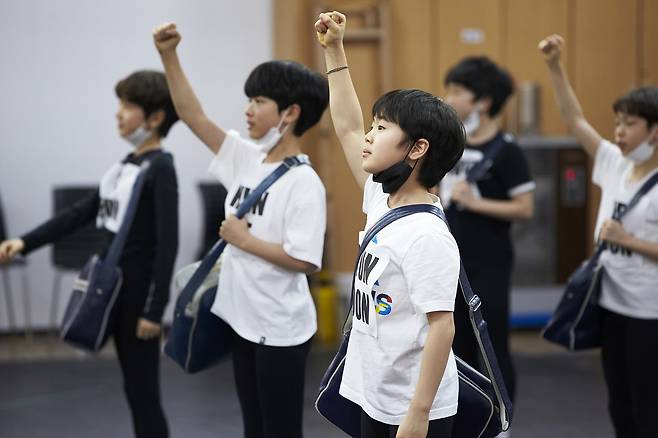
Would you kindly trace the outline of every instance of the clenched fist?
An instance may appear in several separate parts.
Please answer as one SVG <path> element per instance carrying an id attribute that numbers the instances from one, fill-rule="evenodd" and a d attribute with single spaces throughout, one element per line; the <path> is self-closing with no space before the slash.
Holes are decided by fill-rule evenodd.
<path id="1" fill-rule="evenodd" d="M 153 33 L 154 42 L 157 49 L 160 53 L 172 50 L 174 50 L 181 40 L 181 36 L 178 31 L 175 23 L 165 23 L 154 28 Z"/>
<path id="2" fill-rule="evenodd" d="M 560 35 L 554 34 L 546 38 L 541 41 L 538 46 L 540 50 L 543 54 L 546 62 L 550 65 L 557 64 L 560 60 L 561 55 L 564 48 L 564 39 Z"/>
<path id="3" fill-rule="evenodd" d="M 323 47 L 336 47 L 342 44 L 345 31 L 346 20 L 346 16 L 336 11 L 333 12 L 321 13 L 315 24 L 318 40 Z"/>
<path id="4" fill-rule="evenodd" d="M 7 263 L 11 261 L 14 257 L 24 249 L 24 243 L 22 239 L 10 239 L 12 240 L 7 240 L 0 243 L 0 263 Z"/>

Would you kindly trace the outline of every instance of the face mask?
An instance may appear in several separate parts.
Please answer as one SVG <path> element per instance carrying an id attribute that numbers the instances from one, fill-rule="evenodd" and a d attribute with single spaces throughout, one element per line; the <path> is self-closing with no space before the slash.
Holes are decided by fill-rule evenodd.
<path id="1" fill-rule="evenodd" d="M 405 160 L 413 147 L 413 144 L 403 159 L 386 169 L 373 175 L 373 181 L 382 184 L 382 190 L 388 194 L 396 192 L 408 179 L 415 167 L 412 168 Z"/>
<path id="2" fill-rule="evenodd" d="M 654 130 L 648 138 L 641 143 L 632 151 L 626 157 L 637 165 L 641 164 L 645 162 L 653 156 L 655 148 L 655 146 L 649 143 L 649 138 L 651 138 L 655 132 Z"/>
<path id="3" fill-rule="evenodd" d="M 142 145 L 152 134 L 152 132 L 146 129 L 141 125 L 131 133 L 123 138 L 130 143 L 136 148 Z"/>
<path id="4" fill-rule="evenodd" d="M 480 124 L 480 116 L 479 112 L 480 108 L 477 104 L 474 109 L 470 112 L 466 118 L 463 123 L 465 130 L 467 136 L 472 134 L 479 128 Z"/>
<path id="5" fill-rule="evenodd" d="M 282 129 L 283 120 L 287 114 L 288 114 L 289 110 L 285 110 L 280 120 L 279 124 L 275 127 L 270 128 L 266 134 L 259 139 L 255 140 L 250 140 L 255 143 L 260 151 L 265 153 L 269 153 L 279 142 L 288 128 L 289 125 L 287 125 Z"/>

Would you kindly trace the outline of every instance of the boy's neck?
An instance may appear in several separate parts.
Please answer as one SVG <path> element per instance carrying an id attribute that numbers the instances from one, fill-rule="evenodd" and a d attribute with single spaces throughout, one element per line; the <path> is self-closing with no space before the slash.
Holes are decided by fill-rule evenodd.
<path id="1" fill-rule="evenodd" d="M 658 146 L 655 147 L 653 155 L 646 161 L 640 164 L 634 164 L 631 176 L 632 181 L 637 181 L 643 178 L 648 174 L 658 167 Z"/>
<path id="2" fill-rule="evenodd" d="M 387 202 L 389 208 L 395 208 L 408 205 L 419 204 L 431 204 L 435 202 L 427 189 L 418 182 L 415 171 L 402 186 L 395 192 L 390 194 Z"/>
<path id="3" fill-rule="evenodd" d="M 138 147 L 134 150 L 133 155 L 137 157 L 151 151 L 161 149 L 161 140 L 159 136 L 155 136 L 148 139 Z"/>
<path id="4" fill-rule="evenodd" d="M 499 122 L 499 118 L 491 118 L 487 115 L 480 115 L 480 123 L 477 129 L 467 137 L 467 144 L 477 146 L 486 143 L 495 137 L 500 130 Z"/>
<path id="5" fill-rule="evenodd" d="M 264 161 L 266 163 L 282 162 L 286 157 L 298 155 L 302 153 L 301 144 L 299 137 L 286 133 L 281 139 L 279 143 L 268 153 Z"/>

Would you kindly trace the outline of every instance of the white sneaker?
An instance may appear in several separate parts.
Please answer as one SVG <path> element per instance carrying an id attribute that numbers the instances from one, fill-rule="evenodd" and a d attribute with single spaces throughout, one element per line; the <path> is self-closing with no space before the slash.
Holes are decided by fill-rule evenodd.
<path id="1" fill-rule="evenodd" d="M 498 436 L 497 434 L 496 438 L 511 438 L 511 433 L 509 429 L 507 431 L 501 432 Z"/>

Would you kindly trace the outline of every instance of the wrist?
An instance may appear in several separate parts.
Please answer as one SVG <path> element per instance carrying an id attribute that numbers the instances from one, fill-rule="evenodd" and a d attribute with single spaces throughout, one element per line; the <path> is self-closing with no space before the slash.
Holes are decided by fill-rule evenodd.
<path id="1" fill-rule="evenodd" d="M 425 416 L 429 416 L 429 414 L 431 407 L 431 402 L 429 403 L 425 403 L 417 401 L 412 399 L 412 400 L 409 407 L 409 412 L 411 412 Z"/>
<path id="2" fill-rule="evenodd" d="M 347 62 L 342 41 L 334 45 L 327 45 L 325 49 L 325 58 L 328 70 L 337 66 L 346 64 Z"/>
<path id="3" fill-rule="evenodd" d="M 177 53 L 176 52 L 176 47 L 172 47 L 174 48 L 170 48 L 164 49 L 162 50 L 158 49 L 159 55 L 160 55 L 162 59 L 167 59 L 176 57 Z"/>
<path id="4" fill-rule="evenodd" d="M 635 241 L 635 237 L 632 235 L 628 233 L 624 233 L 621 238 L 618 244 L 625 247 L 629 247 L 634 245 Z"/>
<path id="5" fill-rule="evenodd" d="M 462 205 L 463 209 L 469 210 L 472 211 L 476 211 L 478 206 L 479 200 L 479 198 L 472 197 L 470 198 L 465 200 L 463 204 Z"/>
<path id="6" fill-rule="evenodd" d="M 553 59 L 551 60 L 546 60 L 546 63 L 550 71 L 558 72 L 561 68 L 561 61 L 558 59 Z"/>
<path id="7" fill-rule="evenodd" d="M 255 240 L 254 236 L 249 232 L 246 232 L 245 236 L 241 239 L 238 245 L 237 244 L 238 248 L 246 252 L 251 252 L 252 249 L 254 244 Z"/>

